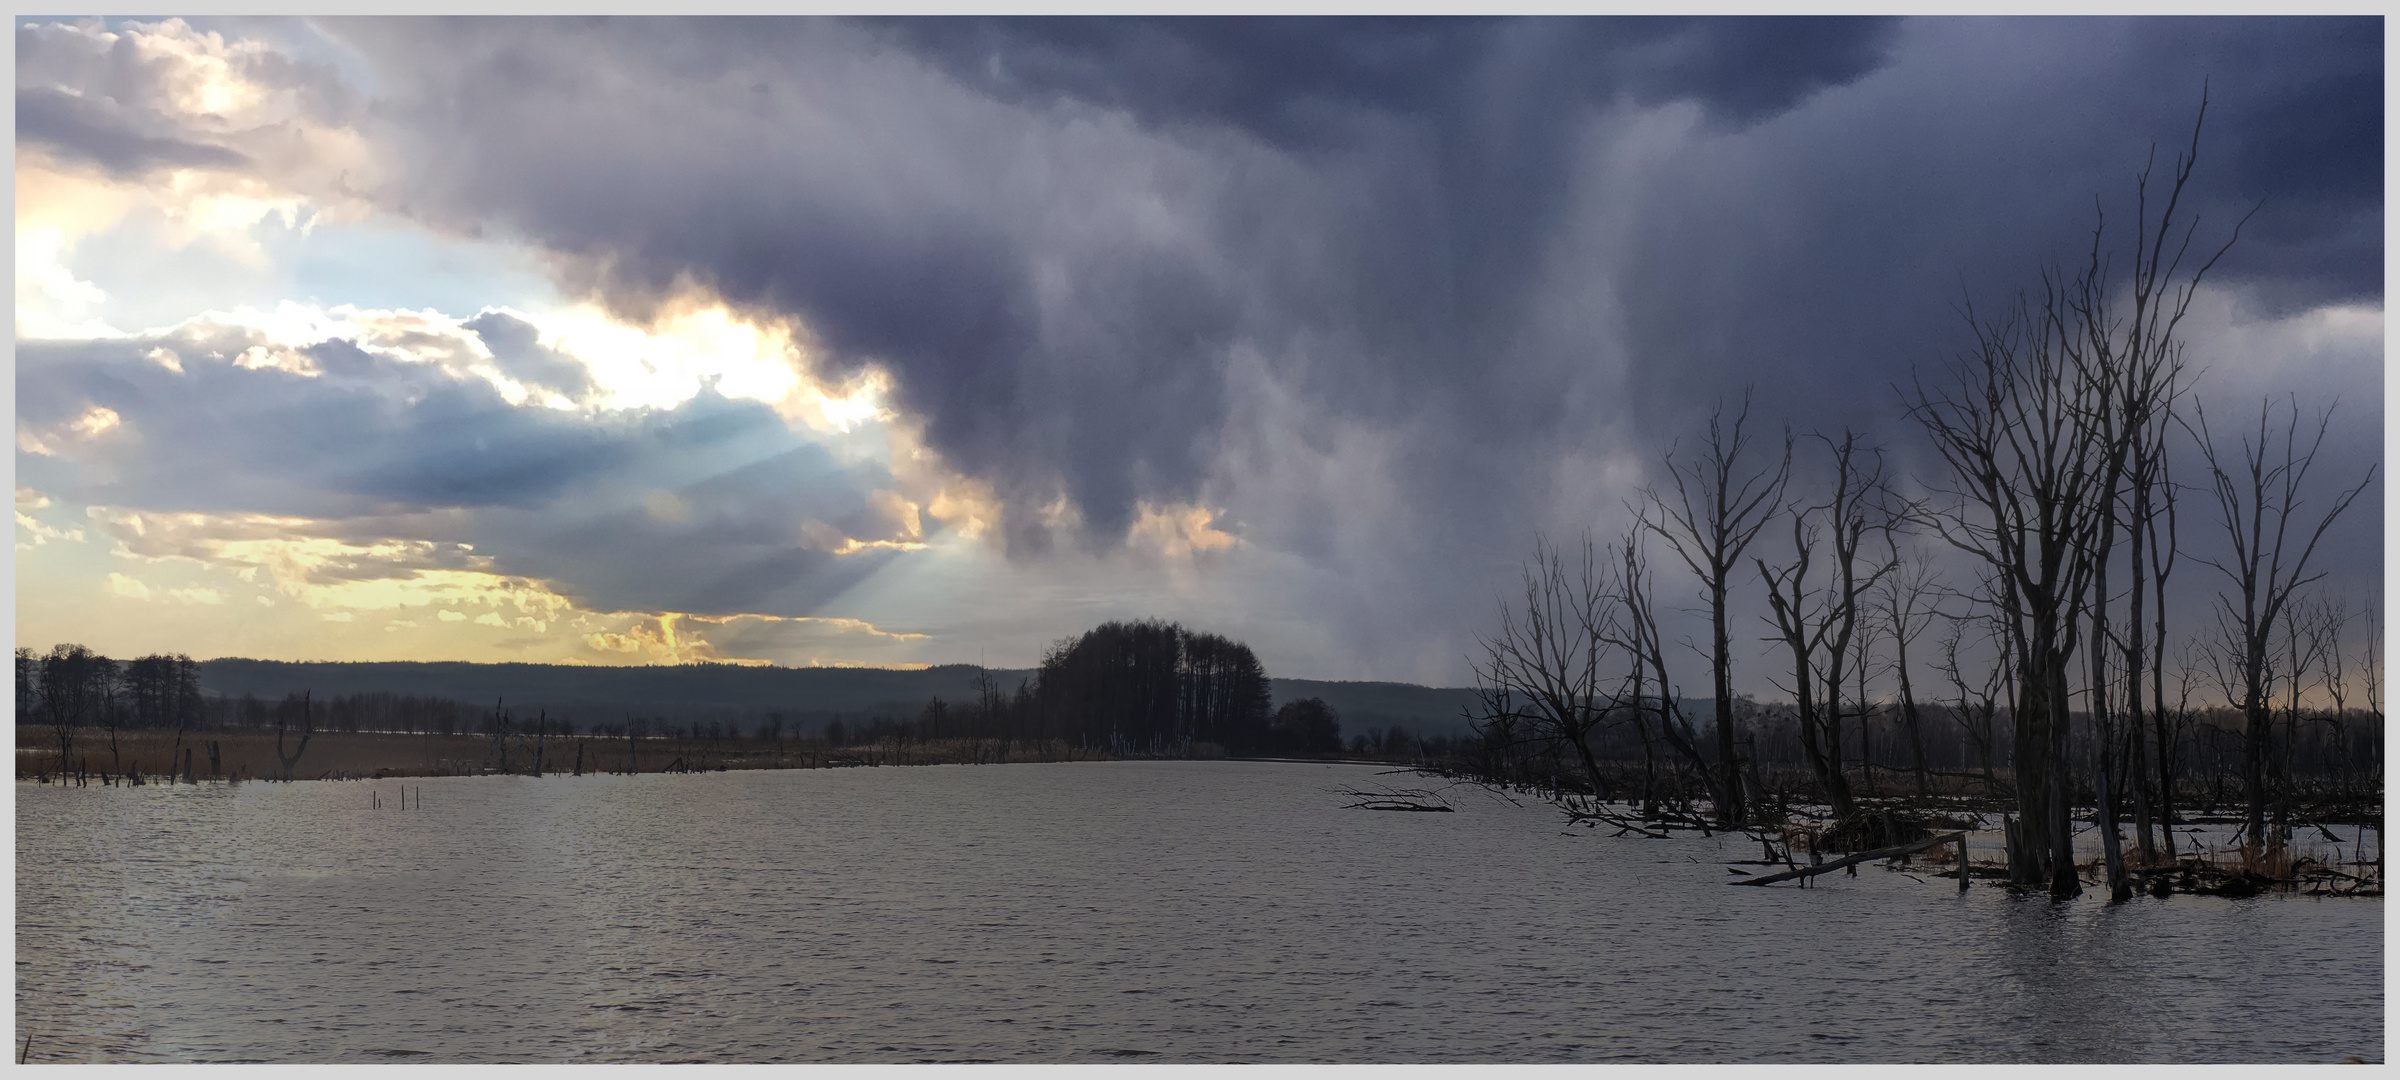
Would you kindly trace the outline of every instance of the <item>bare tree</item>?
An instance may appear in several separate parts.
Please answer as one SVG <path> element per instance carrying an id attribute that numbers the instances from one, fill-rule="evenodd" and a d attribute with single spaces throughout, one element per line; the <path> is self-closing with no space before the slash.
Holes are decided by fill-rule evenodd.
<path id="1" fill-rule="evenodd" d="M 1931 789 L 1920 710 L 1914 693 L 1908 658 L 1908 648 L 1938 614 L 1932 602 L 1941 589 L 1931 562 L 1923 557 L 1904 559 L 1895 542 L 1890 553 L 1894 572 L 1883 581 L 1877 592 L 1883 604 L 1883 627 L 1894 646 L 1894 663 L 1902 722 L 1909 740 L 1918 798 L 1930 799 Z"/>
<path id="2" fill-rule="evenodd" d="M 2174 337 L 2201 280 L 2225 247 L 2180 283 L 2175 279 L 2193 236 L 2189 228 L 2171 253 L 2168 249 L 2175 210 L 2197 158 L 2197 121 L 2190 152 L 2177 158 L 2174 177 L 2155 233 L 2148 224 L 2149 166 L 2137 177 L 2134 255 L 2129 314 L 2120 318 L 2104 256 L 2105 214 L 2095 223 L 2089 265 L 2075 281 L 2067 303 L 2083 336 L 2084 349 L 2066 352 L 2084 363 L 2078 373 L 2093 406 L 2076 419 L 2086 438 L 2105 450 L 2099 480 L 2100 513 L 2088 557 L 2091 565 L 2089 702 L 2100 758 L 2095 773 L 2098 821 L 2112 902 L 2131 896 L 2115 827 L 2120 815 L 2114 780 L 2120 741 L 2111 693 L 2110 659 L 2119 654 L 2126 660 L 2128 718 L 2138 732 L 2141 638 L 2143 534 L 2152 526 L 2146 485 L 2162 462 L 2165 430 L 2183 386 L 2182 346 Z M 2120 523 L 2127 527 L 2133 582 L 2128 594 L 2127 634 L 2113 631 L 2109 606 L 2111 557 Z M 2121 654 L 2106 646 L 2113 640 L 2125 643 Z"/>
<path id="3" fill-rule="evenodd" d="M 2094 227 L 2088 261 L 2078 274 L 2044 273 L 2037 296 L 2022 295 L 1996 319 L 1985 322 L 1966 309 L 1975 345 L 1937 389 L 1919 377 L 1908 399 L 1909 413 L 1925 428 L 1949 470 L 1911 517 L 1996 571 L 1994 603 L 2004 621 L 2019 671 L 2015 762 L 2024 821 L 2011 851 L 2013 876 L 2025 885 L 2046 876 L 2057 899 L 2081 893 L 2073 865 L 2067 794 L 2071 665 L 2089 621 L 2088 698 L 2102 756 L 2094 776 L 2112 899 L 2129 895 L 2115 828 L 2116 802 L 2108 783 L 2114 755 L 2108 571 L 2124 494 L 2143 499 L 2141 487 L 2127 478 L 2149 472 L 2146 456 L 2179 394 L 2182 366 L 2176 331 L 2203 278 L 2235 241 L 2241 226 L 2205 262 L 2189 259 L 2197 224 L 2176 221 L 2178 204 L 2195 165 L 2206 94 L 2187 150 L 2178 156 L 2158 219 L 2149 217 L 2150 167 L 2137 175 L 2130 313 L 2117 306 L 2122 295 L 2110 279 L 2105 216 Z M 2149 520 L 2147 508 L 2125 518 Z"/>
<path id="4" fill-rule="evenodd" d="M 91 684 L 90 694 L 93 716 L 99 721 L 106 735 L 111 757 L 110 777 L 122 776 L 124 767 L 120 753 L 119 734 L 124 721 L 123 670 L 112 658 L 95 654 L 91 657 L 87 671 Z"/>
<path id="5" fill-rule="evenodd" d="M 2376 776 L 2382 775 L 2382 734 L 2384 715 L 2381 703 L 2383 666 L 2381 605 L 2382 593 L 2379 580 L 2370 593 L 2371 599 L 2362 606 L 2363 645 L 2359 660 L 2362 680 L 2361 690 L 2367 716 L 2372 722 L 2373 729 L 2362 744 L 2371 758 L 2367 764 Z"/>
<path id="6" fill-rule="evenodd" d="M 2322 675 L 2323 694 L 2331 706 L 2315 719 L 2328 725 L 2333 753 L 2327 765 L 2345 790 L 2351 779 L 2353 762 L 2350 755 L 2348 661 L 2342 640 L 2350 619 L 2350 608 L 2344 600 L 2320 595 L 2313 605 L 2314 615 L 2308 622 L 2311 629 L 2311 649 L 2323 656 L 2318 668 Z"/>
<path id="7" fill-rule="evenodd" d="M 2295 591 L 2325 576 L 2308 573 L 2307 565 L 2324 533 L 2372 480 L 2376 466 L 2371 462 L 2358 484 L 2338 495 L 2312 526 L 2295 517 L 2303 513 L 2305 483 L 2330 425 L 2331 407 L 2319 415 L 2314 436 L 2304 450 L 2297 442 L 2300 417 L 2296 399 L 2288 399 L 2289 415 L 2276 433 L 2274 401 L 2262 401 L 2257 431 L 2240 436 L 2237 447 L 2219 447 L 2209 432 L 2204 411 L 2198 411 L 2200 441 L 2222 525 L 2231 548 L 2229 558 L 2203 561 L 2225 574 L 2232 589 L 2217 596 L 2218 640 L 2231 669 L 2223 681 L 2244 715 L 2244 784 L 2248 801 L 2246 827 L 2250 843 L 2265 841 L 2266 772 L 2271 752 L 2271 634 Z"/>
<path id="8" fill-rule="evenodd" d="M 2286 604 L 2282 621 L 2289 675 L 2285 682 L 2284 733 L 2270 766 L 2272 782 L 2278 786 L 2276 835 L 2287 838 L 2290 834 L 2289 813 L 2293 780 L 2293 759 L 2298 747 L 2302 694 L 2311 682 L 2310 673 L 2326 663 L 2324 643 L 2332 613 L 2320 597 L 2316 602 L 2302 601 Z"/>
<path id="9" fill-rule="evenodd" d="M 2006 651 L 2010 638 L 1988 618 L 1959 616 L 1950 618 L 1950 628 L 1942 642 L 1942 660 L 1939 666 L 1956 692 L 1950 711 L 1976 752 L 1986 793 L 1997 794 L 2000 786 L 1995 773 L 1997 715 L 2002 701 L 2015 699 L 2007 679 L 2014 668 Z M 1991 627 L 1990 636 L 1998 652 L 1980 680 L 1970 682 L 1960 661 L 1959 653 L 1969 624 L 1981 624 Z"/>
<path id="10" fill-rule="evenodd" d="M 1742 460 L 1752 438 L 1747 428 L 1752 394 L 1747 388 L 1729 429 L 1724 424 L 1722 400 L 1710 413 L 1707 436 L 1692 459 L 1679 463 L 1672 448 L 1666 460 L 1677 498 L 1671 503 L 1655 489 L 1645 489 L 1646 511 L 1638 520 L 1667 542 L 1690 571 L 1702 580 L 1711 616 L 1711 672 L 1719 775 L 1714 787 L 1723 794 L 1717 807 L 1720 824 L 1730 828 L 1747 823 L 1746 799 L 1738 769 L 1727 606 L 1732 578 L 1750 544 L 1779 507 L 1789 476 L 1792 443 L 1787 432 L 1780 462 L 1751 465 Z"/>
<path id="11" fill-rule="evenodd" d="M 1502 604 L 1499 629 L 1491 636 L 1477 638 L 1486 655 L 1472 666 L 1488 723 L 1503 717 L 1525 721 L 1576 754 L 1594 794 L 1608 800 L 1612 790 L 1600 770 L 1589 740 L 1617 702 L 1617 666 L 1607 642 L 1623 633 L 1614 626 L 1619 598 L 1611 592 L 1592 539 L 1587 534 L 1572 562 L 1546 540 L 1537 540 L 1535 557 L 1523 570 L 1521 607 Z"/>
<path id="12" fill-rule="evenodd" d="M 82 645 L 57 643 L 40 662 L 40 695 L 44 712 L 59 748 L 60 771 L 63 775 L 72 769 L 73 744 L 77 730 L 86 722 L 96 705 L 96 669 L 98 662 L 105 659 Z"/>
<path id="13" fill-rule="evenodd" d="M 275 713 L 276 734 L 277 738 L 275 750 L 278 759 L 283 780 L 289 782 L 293 780 L 297 761 L 304 753 L 313 735 L 313 706 L 310 692 L 304 691 L 299 703 L 300 723 L 300 740 L 288 756 L 284 751 L 289 709 L 278 708 Z"/>
<path id="14" fill-rule="evenodd" d="M 2139 523 L 2137 549 L 2148 553 L 2148 579 L 2153 603 L 2148 671 L 2151 679 L 2151 730 L 2156 766 L 2156 801 L 2158 826 L 2167 836 L 2166 854 L 2174 855 L 2171 831 L 2176 824 L 2175 799 L 2177 723 L 2167 710 L 2165 685 L 2168 642 L 2166 588 L 2177 558 L 2177 494 L 2162 439 L 2147 443 L 2134 471 L 2130 490 L 2135 507 L 2129 520 Z M 2133 577 L 2135 590 L 2139 591 L 2145 577 L 2137 554 Z M 2129 636 L 2129 654 L 2138 650 L 2141 641 L 2138 632 Z M 2179 677 L 2187 688 L 2192 673 L 2188 663 Z M 2139 672 L 2133 657 L 2129 655 L 2128 671 Z"/>
<path id="15" fill-rule="evenodd" d="M 1644 712 L 1655 712 L 1663 738 L 1702 779 L 1713 805 L 1723 807 L 1732 797 L 1730 784 L 1739 784 L 1711 771 L 1698 734 L 1680 706 L 1679 698 L 1666 670 L 1663 640 L 1658 628 L 1654 596 L 1641 537 L 1646 528 L 1638 523 L 1616 548 L 1624 616 L 1618 623 L 1625 635 L 1615 642 L 1633 661 L 1631 704 L 1636 723 L 1642 725 L 1646 759 L 1651 757 Z M 1658 691 L 1654 700 L 1644 693 L 1644 684 L 1654 680 Z M 1728 819 L 1726 813 L 1718 813 L 1720 823 Z"/>
<path id="16" fill-rule="evenodd" d="M 1951 473 L 1928 484 L 1930 496 L 1911 511 L 1917 524 L 1993 569 L 1991 602 L 2020 671 L 2016 682 L 2014 768 L 2020 813 L 2010 850 L 2012 875 L 2020 885 L 2048 883 L 2054 897 L 2072 897 L 2082 891 L 2073 866 L 2067 803 L 2068 665 L 2076 647 L 2081 604 L 2091 579 L 2090 545 L 2103 509 L 2096 494 L 2103 449 L 2085 440 L 2077 416 L 2090 408 L 2087 385 L 2069 353 L 2082 345 L 2070 327 L 2065 288 L 2046 274 L 2039 302 L 2022 295 L 1996 320 L 1970 322 L 1976 343 L 1938 390 L 1919 378 L 1909 405 Z"/>
<path id="17" fill-rule="evenodd" d="M 1794 550 L 1792 561 L 1771 566 L 1762 559 L 1754 560 L 1768 587 L 1772 622 L 1793 659 L 1793 684 L 1803 748 L 1827 793 L 1837 820 L 1856 817 L 1856 805 L 1842 767 L 1841 732 L 1843 680 L 1862 615 L 1861 599 L 1894 568 L 1892 562 L 1862 566 L 1867 533 L 1890 529 L 1880 452 L 1864 445 L 1858 433 L 1846 431 L 1839 440 L 1819 435 L 1833 458 L 1832 493 L 1825 503 L 1791 509 Z M 1812 582 L 1811 571 L 1822 542 L 1827 558 L 1827 580 L 1821 587 Z"/>
<path id="18" fill-rule="evenodd" d="M 36 715 L 40 705 L 39 679 L 40 659 L 29 647 L 17 646 L 15 650 L 15 693 L 16 713 L 20 723 Z"/>

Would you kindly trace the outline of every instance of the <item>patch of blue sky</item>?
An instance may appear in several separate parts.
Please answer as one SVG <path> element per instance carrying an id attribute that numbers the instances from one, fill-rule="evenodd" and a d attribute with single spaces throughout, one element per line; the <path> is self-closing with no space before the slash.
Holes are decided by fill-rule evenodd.
<path id="1" fill-rule="evenodd" d="M 448 238 L 388 217 L 312 226 L 305 216 L 293 226 L 272 213 L 241 234 L 254 246 L 246 252 L 208 238 L 177 246 L 161 243 L 165 222 L 142 214 L 80 242 L 69 261 L 75 273 L 108 294 L 98 311 L 113 327 L 130 332 L 170 326 L 207 311 L 227 311 L 244 305 L 268 311 L 287 301 L 327 308 L 346 305 L 367 309 L 431 309 L 462 319 L 491 306 L 527 307 L 558 303 L 558 293 L 523 250 L 496 242 Z"/>

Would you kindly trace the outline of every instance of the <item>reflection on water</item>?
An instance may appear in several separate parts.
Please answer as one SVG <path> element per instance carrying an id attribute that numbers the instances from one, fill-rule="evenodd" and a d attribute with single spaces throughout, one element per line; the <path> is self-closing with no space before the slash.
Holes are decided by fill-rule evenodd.
<path id="1" fill-rule="evenodd" d="M 18 788 L 17 1022 L 35 1061 L 1889 1061 L 2319 1061 L 2382 1056 L 2382 902 L 2279 897 L 2052 904 L 1869 868 L 1810 888 L 1727 888 L 1723 859 L 1752 856 L 1752 842 L 1568 835 L 1552 810 L 1469 795 L 1453 815 L 1343 811 L 1339 788 L 1376 782 L 1372 768 L 1286 764 L 1127 762 L 621 777 L 423 779 L 423 807 L 396 810 L 397 784 L 323 783 L 212 788 Z"/>

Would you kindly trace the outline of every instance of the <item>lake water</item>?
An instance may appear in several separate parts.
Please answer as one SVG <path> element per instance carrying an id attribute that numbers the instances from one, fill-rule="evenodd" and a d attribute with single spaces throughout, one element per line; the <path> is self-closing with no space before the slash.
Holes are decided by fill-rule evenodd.
<path id="1" fill-rule="evenodd" d="M 17 1031 L 39 1061 L 1173 1061 L 2326 1061 L 2383 1058 L 2383 903 L 2284 897 L 2053 903 L 1867 867 L 1812 888 L 1727 888 L 1726 859 L 1755 857 L 1747 839 L 1617 839 L 1563 827 L 1556 810 L 1453 789 L 1454 814 L 1347 811 L 1342 787 L 1426 782 L 1365 767 L 1230 762 L 1127 762 L 588 777 L 423 779 L 423 807 L 397 809 L 397 782 L 246 784 L 237 787 L 17 788 Z"/>

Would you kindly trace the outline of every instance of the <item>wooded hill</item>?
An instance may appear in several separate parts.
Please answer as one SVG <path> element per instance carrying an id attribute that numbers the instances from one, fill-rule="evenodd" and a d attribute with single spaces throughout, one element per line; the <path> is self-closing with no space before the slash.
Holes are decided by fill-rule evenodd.
<path id="1" fill-rule="evenodd" d="M 746 721 L 777 711 L 797 721 L 826 714 L 858 715 L 903 710 L 910 716 L 934 696 L 956 704 L 977 700 L 977 666 L 942 665 L 920 670 L 760 667 L 714 664 L 611 667 L 509 663 L 427 662 L 317 663 L 223 658 L 198 662 L 202 692 L 237 699 L 249 694 L 267 702 L 307 690 L 320 698 L 379 693 L 450 699 L 482 709 L 504 696 L 512 713 L 545 709 L 589 722 L 621 719 L 628 712 L 642 716 L 719 717 Z M 1467 734 L 1463 710 L 1475 701 L 1473 690 L 1398 683 L 1271 679 L 1273 706 L 1310 697 L 1322 699 L 1340 715 L 1345 732 L 1400 725 L 1423 737 Z M 991 669 L 991 676 L 1006 690 L 1035 675 L 1033 669 Z"/>

